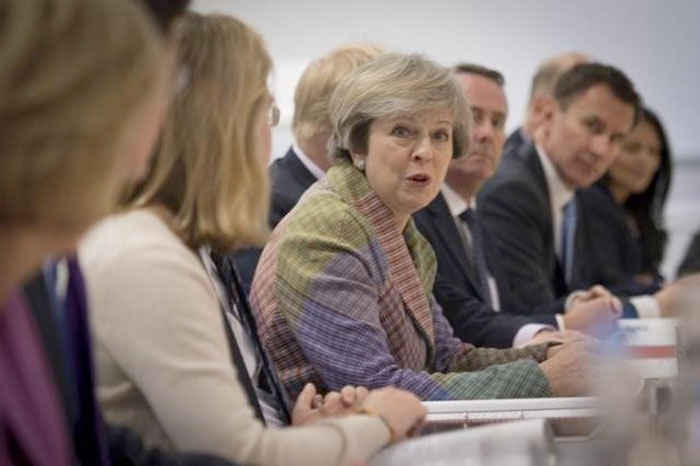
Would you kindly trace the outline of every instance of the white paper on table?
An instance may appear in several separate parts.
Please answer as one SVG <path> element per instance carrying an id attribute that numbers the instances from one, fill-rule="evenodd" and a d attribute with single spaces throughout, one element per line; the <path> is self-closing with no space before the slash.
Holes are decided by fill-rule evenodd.
<path id="1" fill-rule="evenodd" d="M 425 436 L 403 442 L 382 451 L 369 460 L 369 466 L 402 466 L 423 465 L 440 466 L 463 465 L 478 466 L 495 465 L 524 466 L 550 464 L 553 458 L 554 444 L 552 433 L 547 421 L 543 419 L 526 420 L 459 430 Z"/>

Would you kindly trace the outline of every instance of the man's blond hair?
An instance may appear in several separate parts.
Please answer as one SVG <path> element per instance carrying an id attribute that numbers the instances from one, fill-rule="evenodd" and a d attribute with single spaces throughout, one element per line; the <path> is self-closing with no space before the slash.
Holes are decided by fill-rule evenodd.
<path id="1" fill-rule="evenodd" d="M 326 55 L 310 63 L 303 73 L 296 87 L 294 99 L 295 106 L 292 127 L 296 140 L 312 138 L 323 130 L 330 130 L 330 124 L 328 116 L 328 106 L 332 93 L 340 81 L 349 73 L 382 54 L 383 50 L 375 45 L 360 43 L 352 43 L 337 47 Z"/>

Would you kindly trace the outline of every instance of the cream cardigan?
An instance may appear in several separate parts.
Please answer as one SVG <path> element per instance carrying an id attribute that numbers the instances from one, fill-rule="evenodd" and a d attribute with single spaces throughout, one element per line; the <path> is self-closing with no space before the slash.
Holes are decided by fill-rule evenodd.
<path id="1" fill-rule="evenodd" d="M 322 421 L 310 426 L 278 429 L 266 428 L 256 418 L 239 383 L 232 363 L 216 293 L 197 255 L 185 246 L 158 216 L 147 210 L 136 210 L 108 218 L 88 233 L 79 248 L 79 257 L 86 278 L 95 343 L 99 401 L 108 422 L 128 426 L 139 432 L 147 444 L 173 450 L 206 452 L 245 464 L 276 465 L 323 465 L 340 464 L 350 459 L 367 458 L 388 442 L 390 433 L 379 418 L 358 415 Z"/>

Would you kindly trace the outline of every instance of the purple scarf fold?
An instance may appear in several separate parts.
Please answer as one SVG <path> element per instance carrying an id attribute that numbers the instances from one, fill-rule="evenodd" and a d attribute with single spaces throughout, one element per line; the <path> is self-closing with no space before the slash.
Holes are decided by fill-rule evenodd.
<path id="1" fill-rule="evenodd" d="M 15 464 L 23 460 L 38 466 L 71 466 L 72 449 L 58 395 L 52 379 L 39 337 L 26 305 L 19 291 L 15 291 L 0 310 L 0 464 L 7 465 Z"/>

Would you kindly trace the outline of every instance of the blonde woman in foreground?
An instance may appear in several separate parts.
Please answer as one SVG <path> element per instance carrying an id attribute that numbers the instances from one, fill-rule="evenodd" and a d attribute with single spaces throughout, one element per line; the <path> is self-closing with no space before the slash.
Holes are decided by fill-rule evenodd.
<path id="1" fill-rule="evenodd" d="M 158 131 L 158 126 L 167 104 L 167 85 L 170 66 L 164 44 L 137 2 L 118 0 L 2 0 L 0 8 L 0 188 L 0 465 L 68 466 L 78 464 L 96 465 L 104 439 L 98 425 L 98 413 L 93 412 L 89 350 L 78 345 L 89 338 L 81 325 L 86 314 L 70 314 L 79 323 L 58 334 L 58 322 L 67 322 L 66 314 L 46 314 L 54 327 L 43 325 L 21 285 L 40 271 L 47 258 L 72 252 L 84 231 L 114 208 L 125 183 L 144 166 Z M 75 379 L 74 398 L 63 397 L 62 384 L 53 364 L 61 355 L 51 358 L 47 351 L 52 341 L 61 341 L 60 350 L 67 353 L 70 346 L 72 366 L 59 374 Z"/>
<path id="2" fill-rule="evenodd" d="M 180 25 L 178 44 L 181 87 L 165 123 L 159 147 L 146 178 L 129 194 L 126 211 L 97 226 L 80 247 L 80 257 L 87 279 L 97 343 L 98 395 L 107 420 L 136 429 L 150 445 L 216 454 L 240 463 L 325 465 L 365 459 L 390 442 L 403 438 L 424 418 L 426 412 L 415 396 L 393 388 L 369 392 L 349 387 L 326 396 L 320 409 L 314 386 L 306 385 L 289 416 L 285 395 L 257 339 L 246 301 L 227 255 L 241 247 L 265 242 L 268 199 L 266 167 L 270 151 L 270 127 L 279 117 L 266 83 L 272 64 L 259 35 L 233 17 L 190 15 Z M 292 421 L 293 428 L 269 428 Z"/>

